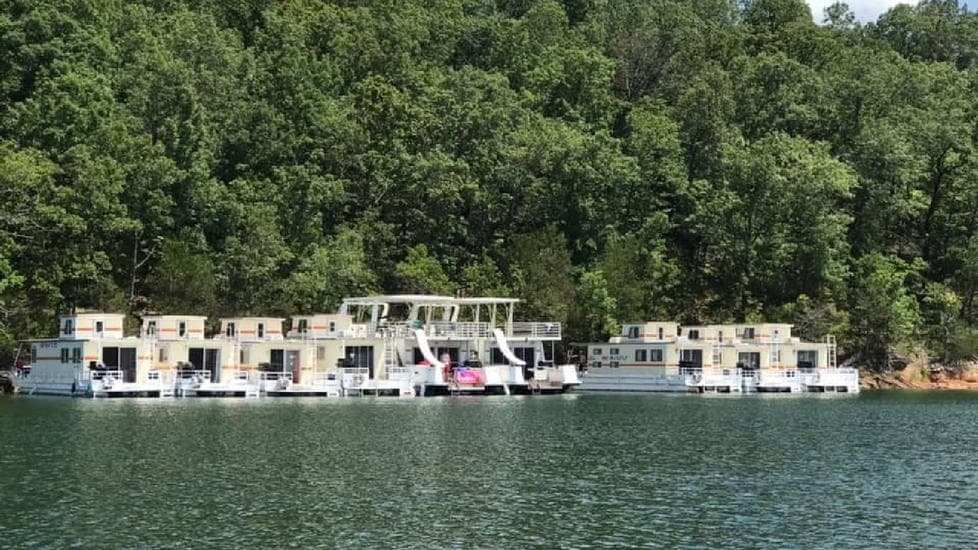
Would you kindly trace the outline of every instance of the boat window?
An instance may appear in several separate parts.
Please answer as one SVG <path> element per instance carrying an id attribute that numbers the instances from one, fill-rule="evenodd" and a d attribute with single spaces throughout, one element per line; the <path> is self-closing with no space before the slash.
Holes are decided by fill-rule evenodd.
<path id="1" fill-rule="evenodd" d="M 242 365 L 248 364 L 249 358 L 248 350 L 244 349 L 242 349 L 241 351 L 240 349 L 239 360 L 239 364 Z"/>
<path id="2" fill-rule="evenodd" d="M 650 362 L 662 362 L 662 349 L 650 349 L 649 352 Z"/>
<path id="3" fill-rule="evenodd" d="M 62 363 L 67 363 L 69 358 L 69 349 L 67 348 L 61 348 L 60 353 L 60 359 Z"/>
<path id="4" fill-rule="evenodd" d="M 637 339 L 639 336 L 639 327 L 637 326 L 630 326 L 628 329 L 628 338 L 633 339 Z"/>
<path id="5" fill-rule="evenodd" d="M 743 339 L 750 340 L 754 339 L 755 337 L 755 331 L 753 327 L 745 327 L 744 330 L 743 335 Z"/>
<path id="6" fill-rule="evenodd" d="M 610 348 L 609 350 L 609 354 L 613 356 L 619 355 L 619 348 Z"/>
<path id="7" fill-rule="evenodd" d="M 659 327 L 657 331 L 658 340 L 663 340 L 664 338 L 664 331 L 662 327 Z"/>
<path id="8" fill-rule="evenodd" d="M 697 330 L 689 330 L 688 334 L 688 338 L 691 340 L 698 340 L 699 338 L 699 331 Z"/>
<path id="9" fill-rule="evenodd" d="M 738 355 L 738 367 L 743 368 L 757 369 L 760 365 L 760 352 L 740 352 Z"/>
<path id="10" fill-rule="evenodd" d="M 336 324 L 334 321 L 330 321 L 329 324 L 329 332 L 335 332 L 336 330 Z"/>
<path id="11" fill-rule="evenodd" d="M 593 355 L 601 355 L 602 351 L 602 348 L 592 348 L 591 353 Z"/>
<path id="12" fill-rule="evenodd" d="M 257 328 L 257 334 L 258 338 L 263 338 L 264 336 L 264 324 L 262 323 L 258 323 Z"/>
<path id="13" fill-rule="evenodd" d="M 168 357 L 167 356 L 167 348 L 163 347 L 159 349 L 159 362 L 163 362 L 167 361 Z"/>
<path id="14" fill-rule="evenodd" d="M 226 335 L 227 337 L 231 337 L 235 336 L 236 332 L 235 331 L 235 323 L 233 322 L 228 322 L 226 325 Z"/>
<path id="15" fill-rule="evenodd" d="M 635 351 L 635 358 L 636 362 L 646 362 L 647 360 L 647 350 L 641 349 Z"/>
<path id="16" fill-rule="evenodd" d="M 100 334 L 104 332 L 104 325 L 103 321 L 97 321 L 95 330 L 97 334 Z"/>
<path id="17" fill-rule="evenodd" d="M 78 347 L 72 348 L 72 363 L 81 363 L 82 352 L 82 348 Z"/>
<path id="18" fill-rule="evenodd" d="M 598 361 L 595 361 L 591 363 L 591 368 L 602 368 L 602 362 Z"/>
<path id="19" fill-rule="evenodd" d="M 32 364 L 36 363 L 37 359 L 37 348 L 33 345 L 31 348 L 31 362 Z"/>
<path id="20" fill-rule="evenodd" d="M 156 331 L 156 321 L 148 321 L 146 331 L 147 335 L 155 335 Z"/>
<path id="21" fill-rule="evenodd" d="M 611 361 L 610 363 L 610 367 L 613 368 L 619 368 L 620 366 L 620 362 L 616 361 Z"/>
<path id="22" fill-rule="evenodd" d="M 70 335 L 74 333 L 74 324 L 72 319 L 69 319 L 65 321 L 64 333 L 66 335 Z"/>
<path id="23" fill-rule="evenodd" d="M 186 334 L 186 322 L 181 321 L 178 326 L 178 335 L 183 338 Z"/>
<path id="24" fill-rule="evenodd" d="M 818 364 L 818 354 L 817 350 L 797 350 L 797 366 L 800 368 L 816 368 Z"/>
<path id="25" fill-rule="evenodd" d="M 304 334 L 307 332 L 308 328 L 308 320 L 306 319 L 300 319 L 298 322 L 298 331 L 300 334 Z"/>

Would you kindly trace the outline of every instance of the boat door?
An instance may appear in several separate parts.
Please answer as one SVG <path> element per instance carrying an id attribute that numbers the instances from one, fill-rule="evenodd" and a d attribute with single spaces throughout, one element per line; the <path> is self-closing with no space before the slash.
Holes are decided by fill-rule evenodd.
<path id="1" fill-rule="evenodd" d="M 300 376 L 298 370 L 300 368 L 299 357 L 299 351 L 295 350 L 287 350 L 285 353 L 285 371 L 293 374 L 293 382 L 298 383 L 300 382 Z"/>
<path id="2" fill-rule="evenodd" d="M 220 349 L 206 349 L 204 356 L 204 369 L 210 371 L 211 375 L 211 380 L 220 381 Z"/>
<path id="3" fill-rule="evenodd" d="M 345 357 L 344 364 L 349 367 L 367 369 L 369 378 L 373 378 L 374 374 L 374 346 L 346 346 L 344 352 Z"/>
<path id="4" fill-rule="evenodd" d="M 204 348 L 189 348 L 188 353 L 188 361 L 192 366 L 193 370 L 204 370 Z"/>
<path id="5" fill-rule="evenodd" d="M 120 348 L 119 368 L 123 373 L 123 380 L 127 382 L 136 382 L 136 374 L 137 352 L 136 348 L 129 347 Z"/>
<path id="6" fill-rule="evenodd" d="M 282 372 L 285 368 L 285 351 L 282 349 L 270 349 L 270 367 L 273 372 Z"/>
<path id="7" fill-rule="evenodd" d="M 292 372 L 299 367 L 299 351 L 295 350 L 287 350 L 285 353 L 285 372 Z"/>

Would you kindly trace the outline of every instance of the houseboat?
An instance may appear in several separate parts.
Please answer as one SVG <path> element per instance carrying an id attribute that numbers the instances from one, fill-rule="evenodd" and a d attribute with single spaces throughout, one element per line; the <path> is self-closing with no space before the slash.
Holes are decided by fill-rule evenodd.
<path id="1" fill-rule="evenodd" d="M 581 390 L 614 391 L 752 393 L 776 392 L 859 393 L 858 371 L 851 368 L 840 368 L 837 364 L 835 339 L 830 335 L 822 342 L 805 342 L 792 335 L 792 325 L 772 323 L 684 326 L 671 322 L 648 322 L 637 324 L 623 324 L 620 336 L 611 338 L 609 342 L 584 344 L 587 373 L 583 378 Z"/>
<path id="2" fill-rule="evenodd" d="M 59 317 L 59 337 L 30 341 L 30 367 L 22 370 L 29 374 L 14 379 L 21 393 L 29 394 L 66 395 L 85 395 L 95 397 L 139 396 L 162 396 L 170 393 L 163 373 L 155 369 L 152 360 L 154 352 L 152 339 L 124 336 L 124 315 L 108 313 L 78 313 Z"/>
<path id="3" fill-rule="evenodd" d="M 508 298 L 459 298 L 424 295 L 382 295 L 345 299 L 336 313 L 294 316 L 287 326 L 284 319 L 272 317 L 240 317 L 220 319 L 220 330 L 212 335 L 205 334 L 206 317 L 189 315 L 147 315 L 142 318 L 137 337 L 123 335 L 124 314 L 84 313 L 62 316 L 58 338 L 31 341 L 31 364 L 16 381 L 23 393 L 93 396 L 214 397 L 382 395 L 406 396 L 475 393 L 481 394 L 548 393 L 568 391 L 580 384 L 575 365 L 554 365 L 554 346 L 561 338 L 560 323 L 514 321 L 514 309 L 519 300 Z"/>
<path id="4" fill-rule="evenodd" d="M 374 353 L 382 353 L 381 372 L 361 372 L 370 380 L 411 385 L 418 395 L 551 393 L 568 391 L 580 384 L 575 365 L 554 365 L 553 345 L 561 339 L 561 325 L 555 322 L 521 322 L 513 320 L 517 299 L 493 297 L 463 298 L 429 295 L 380 295 L 345 299 L 338 314 L 350 317 L 356 331 L 372 336 L 379 341 L 374 348 L 347 349 L 346 360 L 353 363 L 372 362 Z"/>

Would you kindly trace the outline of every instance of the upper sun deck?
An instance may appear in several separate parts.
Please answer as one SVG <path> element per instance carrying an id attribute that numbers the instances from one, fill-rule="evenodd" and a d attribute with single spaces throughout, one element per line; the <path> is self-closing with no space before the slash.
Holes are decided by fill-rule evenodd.
<path id="1" fill-rule="evenodd" d="M 349 315 L 353 322 L 351 329 L 368 334 L 384 332 L 400 337 L 410 337 L 414 330 L 422 330 L 431 338 L 454 339 L 492 338 L 494 329 L 502 329 L 505 335 L 513 338 L 547 340 L 559 340 L 561 336 L 560 322 L 523 322 L 514 320 L 514 311 L 519 299 L 506 297 L 472 297 L 460 298 L 436 295 L 392 294 L 345 299 L 339 309 L 339 315 Z"/>
<path id="2" fill-rule="evenodd" d="M 610 343 L 693 343 L 726 345 L 753 344 L 799 343 L 799 339 L 792 336 L 792 325 L 783 323 L 750 323 L 728 324 L 688 325 L 681 326 L 676 322 L 656 321 L 641 323 L 626 323 L 622 325 L 621 335 L 610 338 Z"/>

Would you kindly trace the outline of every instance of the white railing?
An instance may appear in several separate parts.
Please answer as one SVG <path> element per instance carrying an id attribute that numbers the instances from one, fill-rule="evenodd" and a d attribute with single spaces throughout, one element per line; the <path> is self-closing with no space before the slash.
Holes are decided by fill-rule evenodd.
<path id="1" fill-rule="evenodd" d="M 489 338 L 491 334 L 488 323 L 462 322 L 453 323 L 449 322 L 433 322 L 425 326 L 425 330 L 427 335 L 434 338 L 445 337 L 470 338 Z"/>
<path id="2" fill-rule="evenodd" d="M 147 372 L 147 381 L 150 383 L 163 384 L 172 383 L 171 371 L 151 370 Z"/>
<path id="3" fill-rule="evenodd" d="M 342 381 L 344 386 L 351 387 L 361 386 L 362 385 L 369 381 L 369 369 L 365 368 L 344 368 L 342 371 Z"/>
<path id="4" fill-rule="evenodd" d="M 536 338 L 557 339 L 561 339 L 561 324 L 557 322 L 515 322 L 511 324 L 508 336 Z"/>
<path id="5" fill-rule="evenodd" d="M 388 380 L 413 380 L 414 374 L 413 369 L 406 367 L 392 367 L 387 369 L 388 375 Z"/>
<path id="6" fill-rule="evenodd" d="M 367 324 L 352 324 L 342 332 L 342 336 L 346 338 L 364 338 L 369 336 L 367 335 L 371 332 Z"/>
<path id="7" fill-rule="evenodd" d="M 176 376 L 178 381 L 185 382 L 211 382 L 211 372 L 208 370 L 178 370 Z"/>
<path id="8" fill-rule="evenodd" d="M 858 385 L 858 372 L 855 368 L 841 367 L 829 368 L 814 369 L 810 377 L 812 381 L 807 383 L 831 385 L 846 385 L 853 384 Z"/>
<path id="9" fill-rule="evenodd" d="M 237 370 L 228 372 L 228 383 L 233 384 L 248 384 L 251 380 L 251 374 L 247 371 L 240 371 Z"/>
<path id="10" fill-rule="evenodd" d="M 287 380 L 291 382 L 293 379 L 293 373 L 289 372 L 278 372 L 274 371 L 268 372 L 260 372 L 260 380 L 264 381 Z"/>
<path id="11" fill-rule="evenodd" d="M 90 380 L 103 380 L 110 379 L 121 382 L 124 382 L 124 374 L 122 370 L 91 370 L 90 373 Z"/>
<path id="12" fill-rule="evenodd" d="M 684 377 L 686 385 L 691 386 L 740 386 L 742 380 L 746 373 L 736 368 L 713 368 L 697 369 L 681 368 L 680 372 Z"/>
<path id="13" fill-rule="evenodd" d="M 337 375 L 335 372 L 330 372 L 313 372 L 307 376 L 309 385 L 316 386 L 329 386 L 338 384 Z M 302 382 L 305 383 L 305 377 Z"/>
<path id="14" fill-rule="evenodd" d="M 799 371 L 796 369 L 758 369 L 759 381 L 761 384 L 768 383 L 782 383 L 786 382 L 790 383 L 795 382 L 799 379 Z"/>

